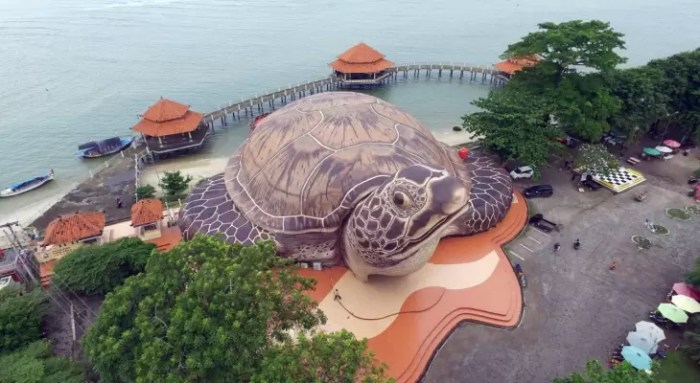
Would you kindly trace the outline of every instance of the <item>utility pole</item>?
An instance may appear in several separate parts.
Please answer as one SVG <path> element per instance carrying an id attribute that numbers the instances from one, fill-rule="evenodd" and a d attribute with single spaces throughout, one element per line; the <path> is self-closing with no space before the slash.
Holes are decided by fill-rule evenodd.
<path id="1" fill-rule="evenodd" d="M 13 249 L 16 253 L 18 262 L 24 270 L 24 274 L 32 280 L 35 284 L 39 283 L 36 277 L 31 269 L 27 263 L 32 261 L 27 259 L 27 257 L 32 255 L 31 249 L 25 249 L 24 245 L 17 235 L 13 229 L 13 226 L 20 226 L 18 222 L 14 221 L 15 222 L 10 222 L 0 225 L 0 228 L 2 228 L 5 235 L 13 246 Z M 10 237 L 4 228 L 8 228 L 13 237 Z"/>
<path id="2" fill-rule="evenodd" d="M 72 334 L 71 353 L 72 359 L 75 359 L 75 349 L 77 337 L 76 336 L 76 330 L 74 310 L 74 306 L 72 302 L 71 301 L 70 308 L 70 312 L 71 326 Z"/>

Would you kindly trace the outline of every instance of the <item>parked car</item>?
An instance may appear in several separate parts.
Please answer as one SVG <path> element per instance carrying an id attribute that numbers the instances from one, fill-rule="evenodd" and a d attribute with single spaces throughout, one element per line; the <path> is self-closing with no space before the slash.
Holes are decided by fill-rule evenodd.
<path id="1" fill-rule="evenodd" d="M 553 196 L 553 189 L 551 185 L 536 185 L 528 188 L 524 190 L 524 196 L 527 198 L 545 198 Z"/>
<path id="2" fill-rule="evenodd" d="M 543 231 L 548 233 L 554 231 L 559 231 L 559 225 L 551 221 L 545 219 L 542 214 L 539 213 L 532 216 L 528 221 L 529 225 L 533 226 Z"/>
<path id="3" fill-rule="evenodd" d="M 529 166 L 521 166 L 511 171 L 510 174 L 513 179 L 528 179 L 532 177 L 534 173 L 534 170 Z"/>

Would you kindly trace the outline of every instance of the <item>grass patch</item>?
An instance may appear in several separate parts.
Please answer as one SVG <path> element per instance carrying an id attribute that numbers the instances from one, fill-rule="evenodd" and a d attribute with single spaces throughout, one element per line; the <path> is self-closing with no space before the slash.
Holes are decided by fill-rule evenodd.
<path id="1" fill-rule="evenodd" d="M 671 218 L 682 220 L 689 220 L 691 217 L 690 213 L 686 210 L 685 209 L 673 208 L 669 208 L 671 209 L 666 209 L 666 214 Z"/>
<path id="2" fill-rule="evenodd" d="M 685 210 L 689 213 L 691 214 L 700 215 L 700 207 L 693 205 L 689 205 L 691 206 L 686 206 Z"/>
<path id="3" fill-rule="evenodd" d="M 695 383 L 700 382 L 700 369 L 684 354 L 680 351 L 668 352 L 666 359 L 659 361 L 659 368 L 656 377 L 668 383 Z"/>

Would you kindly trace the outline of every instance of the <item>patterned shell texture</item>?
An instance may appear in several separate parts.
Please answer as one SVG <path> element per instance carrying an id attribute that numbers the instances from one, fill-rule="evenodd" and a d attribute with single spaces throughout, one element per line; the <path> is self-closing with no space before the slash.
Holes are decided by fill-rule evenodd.
<path id="1" fill-rule="evenodd" d="M 375 97 L 354 92 L 329 92 L 307 97 L 283 107 L 266 118 L 259 124 L 239 150 L 231 157 L 225 171 L 226 189 L 237 208 L 253 223 L 272 232 L 297 233 L 307 231 L 336 231 L 356 202 L 399 170 L 411 164 L 439 164 L 454 173 L 454 166 L 443 147 L 423 125 L 406 112 Z"/>

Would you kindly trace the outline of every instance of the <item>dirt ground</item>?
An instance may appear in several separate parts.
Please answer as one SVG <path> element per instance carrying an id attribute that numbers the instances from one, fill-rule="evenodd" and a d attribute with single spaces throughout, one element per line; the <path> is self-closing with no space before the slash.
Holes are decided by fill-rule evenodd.
<path id="1" fill-rule="evenodd" d="M 540 182 L 554 185 L 555 194 L 551 198 L 532 200 L 530 206 L 545 217 L 562 225 L 561 232 L 549 234 L 530 228 L 506 247 L 512 262 L 521 264 L 528 279 L 528 285 L 524 292 L 524 313 L 519 326 L 514 329 L 499 329 L 468 322 L 456 329 L 436 354 L 424 378 L 423 382 L 550 382 L 555 378 L 583 368 L 587 360 L 598 359 L 605 363 L 612 349 L 622 342 L 637 321 L 647 319 L 647 313 L 663 301 L 672 284 L 681 281 L 698 256 L 700 215 L 688 221 L 673 220 L 666 216 L 665 209 L 693 205 L 694 201 L 685 194 L 690 190 L 686 179 L 700 164 L 695 150 L 687 157 L 677 156 L 670 160 L 645 161 L 635 167 L 645 174 L 647 181 L 631 190 L 616 195 L 605 189 L 580 194 L 570 181 L 571 176 L 555 166 L 544 170 Z M 631 240 L 632 235 L 642 235 L 653 241 L 654 248 L 640 251 Z M 645 226 L 645 218 L 670 230 L 667 236 L 654 235 Z M 681 331 L 667 331 L 668 340 L 664 347 L 671 349 L 676 346 Z M 643 190 L 649 191 L 647 199 L 642 203 L 634 201 L 633 196 Z M 583 247 L 576 252 L 571 246 L 576 238 L 580 238 Z M 556 255 L 551 248 L 556 241 L 563 246 Z M 607 268 L 612 261 L 617 262 L 617 269 L 612 271 Z M 520 183 L 519 187 L 527 187 L 529 183 Z"/>

